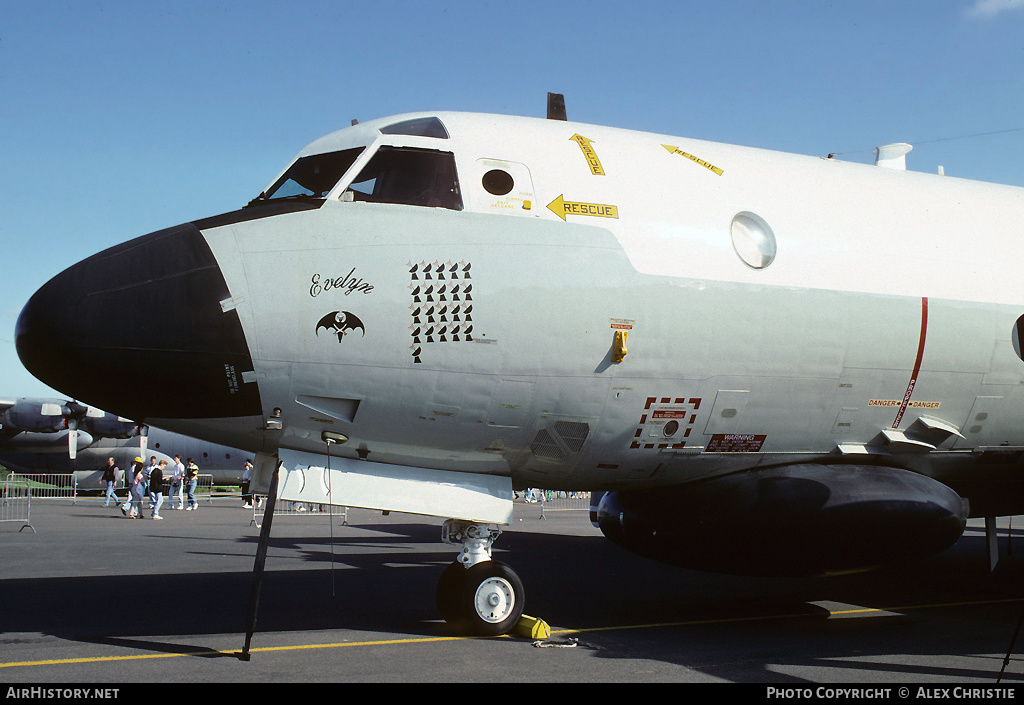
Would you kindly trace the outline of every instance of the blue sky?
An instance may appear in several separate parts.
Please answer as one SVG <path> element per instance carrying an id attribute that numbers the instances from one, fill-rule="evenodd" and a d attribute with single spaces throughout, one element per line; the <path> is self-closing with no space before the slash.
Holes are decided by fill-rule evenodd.
<path id="1" fill-rule="evenodd" d="M 351 122 L 415 110 L 445 109 L 543 116 L 547 91 L 564 93 L 570 119 L 668 134 L 870 162 L 873 146 L 896 141 L 913 142 L 908 168 L 933 172 L 941 164 L 948 175 L 1024 186 L 1024 0 L 808 0 L 538 1 L 351 1 L 347 0 L 155 2 L 0 0 L 0 266 L 4 294 L 0 304 L 0 398 L 52 393 L 20 366 L 13 344 L 15 322 L 23 304 L 40 285 L 67 266 L 118 242 L 181 222 L 235 209 L 257 194 L 303 145 Z"/>

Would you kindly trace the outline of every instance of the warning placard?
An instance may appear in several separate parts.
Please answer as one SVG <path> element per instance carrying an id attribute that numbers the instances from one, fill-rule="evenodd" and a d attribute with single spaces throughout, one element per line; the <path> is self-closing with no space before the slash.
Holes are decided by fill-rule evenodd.
<path id="1" fill-rule="evenodd" d="M 714 434 L 708 444 L 705 453 L 748 453 L 759 452 L 766 438 L 765 434 Z"/>
<path id="2" fill-rule="evenodd" d="M 654 410 L 651 415 L 653 419 L 686 419 L 690 414 L 690 412 L 686 410 Z"/>

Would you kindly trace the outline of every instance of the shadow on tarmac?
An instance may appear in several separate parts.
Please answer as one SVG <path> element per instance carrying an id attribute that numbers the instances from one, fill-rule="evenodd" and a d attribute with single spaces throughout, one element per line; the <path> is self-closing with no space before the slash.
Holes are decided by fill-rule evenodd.
<path id="1" fill-rule="evenodd" d="M 515 530 L 514 525 L 496 543 L 494 558 L 508 563 L 520 574 L 527 591 L 527 613 L 545 619 L 557 633 L 573 634 L 596 658 L 662 661 L 728 680 L 751 680 L 804 682 L 772 671 L 775 662 L 816 667 L 824 660 L 854 681 L 868 658 L 873 668 L 912 678 L 994 678 L 1002 663 L 990 656 L 972 666 L 929 665 L 932 657 L 1004 654 L 1024 605 L 1024 560 L 1007 556 L 994 574 L 986 570 L 984 537 L 966 534 L 954 547 L 933 559 L 868 573 L 817 579 L 750 578 L 705 574 L 657 564 L 624 552 L 599 535 L 577 536 Z M 434 606 L 434 584 L 454 555 L 453 548 L 439 543 L 436 525 L 399 522 L 336 528 L 333 549 L 329 538 L 272 537 L 255 633 L 343 630 L 391 634 L 394 639 L 450 635 Z M 189 545 L 177 562 L 187 568 L 189 557 L 225 556 L 233 571 L 3 579 L 0 603 L 0 645 L 18 641 L 17 633 L 39 633 L 66 640 L 209 658 L 232 657 L 200 645 L 208 635 L 237 633 L 241 650 L 252 575 L 238 567 L 253 558 L 257 536 L 228 538 L 215 551 Z M 1024 663 L 1015 656 L 1003 681 L 1024 681 Z M 886 665 L 872 658 L 893 654 L 913 655 Z M 171 551 L 163 542 L 146 550 Z M 1024 643 L 1017 643 L 1015 653 L 1024 654 Z"/>

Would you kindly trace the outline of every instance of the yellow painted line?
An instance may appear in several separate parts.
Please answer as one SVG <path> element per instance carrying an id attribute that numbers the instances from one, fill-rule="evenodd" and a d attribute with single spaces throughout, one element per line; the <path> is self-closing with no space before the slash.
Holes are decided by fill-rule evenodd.
<path id="1" fill-rule="evenodd" d="M 552 635 L 608 631 L 634 630 L 686 626 L 695 626 L 744 622 L 755 622 L 799 618 L 816 617 L 811 611 L 785 614 L 728 618 L 716 618 L 675 622 L 655 623 L 572 629 L 551 630 Z M 830 612 L 830 616 L 863 613 L 877 613 L 907 611 L 918 609 L 930 609 L 1016 603 L 1023 602 L 1024 598 L 1004 598 L 1006 599 L 933 604 L 883 608 L 865 608 Z"/>
<path id="2" fill-rule="evenodd" d="M 223 651 L 206 649 L 173 653 L 147 654 L 59 659 L 0 663 L 0 668 L 70 664 L 132 661 L 137 660 L 188 657 L 202 657 L 207 658 L 216 656 L 237 657 L 241 656 L 241 650 Z M 449 637 L 423 637 L 355 642 L 342 642 L 322 644 L 303 644 L 274 647 L 259 647 L 249 649 L 249 654 L 319 649 L 333 649 L 347 647 L 393 645 L 419 643 L 441 642 L 482 638 L 465 636 L 453 636 Z"/>
<path id="3" fill-rule="evenodd" d="M 570 629 L 551 629 L 551 635 L 557 635 L 663 628 L 766 621 L 813 617 L 813 613 L 805 612 L 783 614 L 719 618 Z M 129 661 L 186 657 L 203 657 L 208 658 L 212 656 L 239 657 L 242 651 L 221 651 L 206 649 L 176 653 L 145 654 L 44 660 L 38 661 L 0 662 L 0 668 Z M 310 644 L 251 648 L 249 654 L 338 648 L 433 643 L 481 639 L 490 637 L 454 636 L 439 637 L 415 637 L 398 639 Z M 991 605 L 1023 602 L 1024 598 L 1006 598 L 995 600 L 986 600 L 879 608 L 867 608 L 830 612 L 830 616 L 863 613 L 896 612 L 923 609 L 932 609 Z"/>
<path id="4" fill-rule="evenodd" d="M 0 668 L 70 664 L 107 662 L 112 661 L 127 661 L 149 659 L 172 658 L 193 654 L 176 653 L 174 654 L 148 654 L 102 657 L 88 657 L 34 661 L 10 662 L 0 663 Z M 205 654 L 209 655 L 220 652 L 203 651 L 193 653 L 195 655 Z"/>
<path id="5" fill-rule="evenodd" d="M 829 613 L 833 615 L 864 613 L 895 612 L 915 610 L 918 609 L 933 609 L 1003 604 L 1007 603 L 1022 602 L 1024 598 L 1002 598 L 1004 599 L 945 603 L 903 606 L 883 608 L 864 608 L 849 610 L 833 611 Z"/>
<path id="6" fill-rule="evenodd" d="M 678 154 L 706 168 L 716 174 L 720 176 L 724 173 L 722 169 L 713 165 L 706 161 L 686 152 L 675 146 L 661 144 L 665 149 L 672 154 Z"/>
<path id="7" fill-rule="evenodd" d="M 606 175 L 595 151 L 591 145 L 592 141 L 585 137 L 576 133 L 569 139 L 577 142 L 585 157 L 593 175 Z"/>

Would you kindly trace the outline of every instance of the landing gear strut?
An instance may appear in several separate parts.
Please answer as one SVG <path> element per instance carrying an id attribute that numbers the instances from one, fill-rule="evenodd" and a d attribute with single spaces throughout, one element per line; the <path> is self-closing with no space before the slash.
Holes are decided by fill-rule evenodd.
<path id="1" fill-rule="evenodd" d="M 459 558 L 446 568 L 438 583 L 436 593 L 437 606 L 443 618 L 456 629 L 478 635 L 493 636 L 507 633 L 516 625 L 523 613 L 525 594 L 521 580 L 506 564 L 491 559 L 491 546 L 501 531 L 485 525 L 456 520 L 447 520 L 442 529 L 442 541 L 463 546 Z"/>

